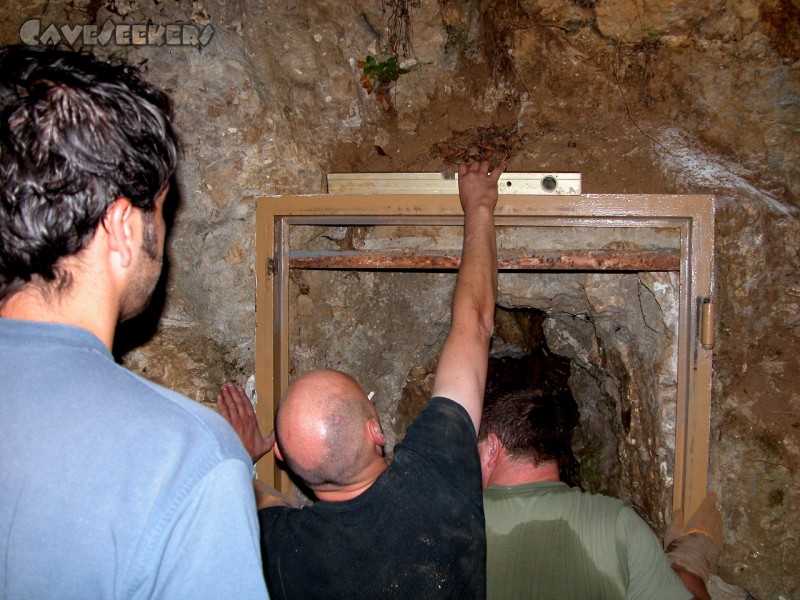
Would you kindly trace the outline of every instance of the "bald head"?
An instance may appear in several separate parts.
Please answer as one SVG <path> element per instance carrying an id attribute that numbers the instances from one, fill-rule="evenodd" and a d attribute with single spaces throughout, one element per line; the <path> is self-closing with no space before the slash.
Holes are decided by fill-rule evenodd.
<path id="1" fill-rule="evenodd" d="M 276 437 L 280 452 L 287 465 L 313 490 L 335 489 L 359 484 L 366 473 L 386 464 L 382 454 L 383 437 L 376 411 L 360 384 L 347 374 L 332 370 L 315 370 L 304 374 L 293 381 L 282 398 L 276 417 Z"/>

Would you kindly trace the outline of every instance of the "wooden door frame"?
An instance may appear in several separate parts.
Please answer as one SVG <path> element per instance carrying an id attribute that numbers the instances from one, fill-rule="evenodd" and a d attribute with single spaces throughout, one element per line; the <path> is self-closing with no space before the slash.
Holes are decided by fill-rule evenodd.
<path id="1" fill-rule="evenodd" d="M 706 495 L 708 478 L 713 332 L 713 305 L 714 199 L 706 195 L 604 195 L 584 194 L 580 196 L 501 194 L 495 214 L 497 225 L 575 227 L 657 227 L 678 228 L 680 235 L 677 401 L 673 499 L 673 507 L 691 515 Z M 264 431 L 272 430 L 276 405 L 289 381 L 288 296 L 289 272 L 289 228 L 294 225 L 462 225 L 463 217 L 457 194 L 370 194 L 271 196 L 257 197 L 256 240 L 257 271 L 256 294 L 256 388 L 259 400 L 255 412 Z M 287 492 L 292 484 L 271 456 L 261 460 L 256 468 L 259 479 Z"/>

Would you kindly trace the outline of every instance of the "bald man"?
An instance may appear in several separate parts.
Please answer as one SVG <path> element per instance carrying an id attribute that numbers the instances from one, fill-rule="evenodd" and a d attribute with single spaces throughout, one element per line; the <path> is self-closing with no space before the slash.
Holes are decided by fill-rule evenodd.
<path id="1" fill-rule="evenodd" d="M 276 417 L 275 438 L 262 436 L 250 405 L 241 388 L 229 383 L 222 387 L 218 400 L 220 413 L 230 421 L 255 461 L 272 449 L 305 484 L 319 501 L 304 509 L 275 505 L 282 502 L 274 493 L 259 512 L 267 583 L 272 598 L 460 598 L 484 598 L 486 552 L 480 469 L 476 433 L 480 423 L 490 340 L 493 332 L 497 274 L 494 210 L 498 199 L 497 182 L 505 167 L 491 168 L 487 161 L 459 167 L 459 194 L 464 214 L 464 237 L 461 263 L 453 296 L 451 326 L 439 360 L 432 398 L 398 445 L 391 466 L 384 459 L 385 440 L 377 412 L 358 382 L 339 371 L 318 370 L 305 373 L 292 382 L 281 400 Z"/>

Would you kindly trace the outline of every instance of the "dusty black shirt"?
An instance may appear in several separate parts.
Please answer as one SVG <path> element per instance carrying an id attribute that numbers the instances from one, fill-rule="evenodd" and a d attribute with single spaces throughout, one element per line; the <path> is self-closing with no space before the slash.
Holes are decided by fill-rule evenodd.
<path id="1" fill-rule="evenodd" d="M 328 600 L 340 598 L 399 599 L 485 598 L 485 572 L 486 550 L 480 469 L 475 431 L 468 415 L 461 406 L 446 398 L 433 398 L 408 430 L 402 443 L 397 446 L 394 461 L 372 486 L 356 498 L 343 502 L 320 502 L 302 509 L 275 507 L 259 510 L 262 535 L 262 550 L 270 595 L 273 600 L 315 598 Z"/>

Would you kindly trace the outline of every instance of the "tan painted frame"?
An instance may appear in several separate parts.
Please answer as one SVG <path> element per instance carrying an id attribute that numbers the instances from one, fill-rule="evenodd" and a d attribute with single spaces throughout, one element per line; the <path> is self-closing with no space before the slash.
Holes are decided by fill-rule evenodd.
<path id="1" fill-rule="evenodd" d="M 703 305 L 713 300 L 714 203 L 712 196 L 628 195 L 537 196 L 501 194 L 496 213 L 496 224 L 501 225 L 526 226 L 618 227 L 667 227 L 680 229 L 680 274 L 678 340 L 678 380 L 673 507 L 691 515 L 706 494 L 708 471 L 712 349 L 707 337 L 700 343 L 703 313 Z M 464 222 L 457 195 L 392 194 L 388 195 L 328 195 L 257 197 L 256 244 L 257 268 L 256 305 L 256 388 L 260 399 L 256 411 L 263 430 L 271 431 L 277 401 L 288 385 L 289 342 L 288 337 L 289 225 L 335 225 L 384 224 L 456 225 Z M 267 457 L 257 464 L 258 478 L 287 492 L 291 484 L 286 473 L 278 469 L 273 458 Z"/>

